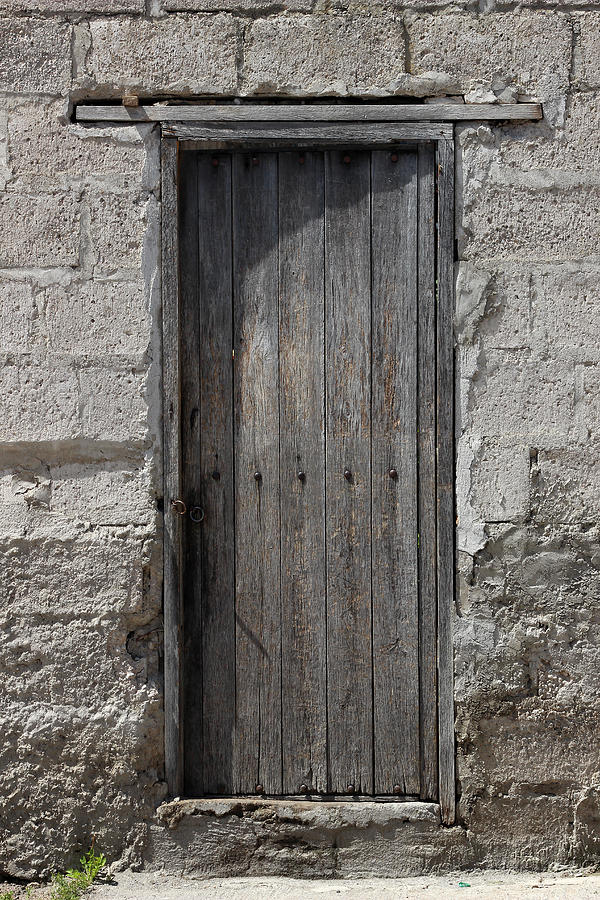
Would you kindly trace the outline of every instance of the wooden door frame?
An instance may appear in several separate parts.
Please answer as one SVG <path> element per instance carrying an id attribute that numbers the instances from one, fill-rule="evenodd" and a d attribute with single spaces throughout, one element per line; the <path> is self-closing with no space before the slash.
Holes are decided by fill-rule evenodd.
<path id="1" fill-rule="evenodd" d="M 455 585 L 454 396 L 454 145 L 452 124 L 436 122 L 350 122 L 335 113 L 347 107 L 332 107 L 328 121 L 293 122 L 281 121 L 206 122 L 200 121 L 167 122 L 162 125 L 161 167 L 162 376 L 163 380 L 164 604 L 165 775 L 171 797 L 182 795 L 184 766 L 182 714 L 183 710 L 182 681 L 183 629 L 182 594 L 182 518 L 171 503 L 181 497 L 180 338 L 178 211 L 178 169 L 180 141 L 191 142 L 199 149 L 253 149 L 361 144 L 369 146 L 434 141 L 436 146 L 437 186 L 436 410 L 437 529 L 437 644 L 439 800 L 443 824 L 454 824 L 456 812 L 453 659 L 451 622 Z M 357 120 L 362 107 L 356 105 Z"/>

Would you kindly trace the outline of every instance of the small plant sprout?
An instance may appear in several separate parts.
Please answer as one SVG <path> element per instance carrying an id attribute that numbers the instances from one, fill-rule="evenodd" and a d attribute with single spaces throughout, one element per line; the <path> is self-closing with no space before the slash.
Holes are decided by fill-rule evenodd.
<path id="1" fill-rule="evenodd" d="M 97 853 L 95 849 L 95 835 L 89 850 L 80 858 L 80 869 L 69 869 L 64 875 L 56 874 L 52 877 L 53 889 L 50 900 L 78 900 L 90 887 L 107 862 L 105 855 L 101 853 Z"/>

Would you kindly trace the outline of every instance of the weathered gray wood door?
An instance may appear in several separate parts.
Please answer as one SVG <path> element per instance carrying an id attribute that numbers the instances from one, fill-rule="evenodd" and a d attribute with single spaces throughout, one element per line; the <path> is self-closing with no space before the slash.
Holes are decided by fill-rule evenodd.
<path id="1" fill-rule="evenodd" d="M 183 573 L 184 642 L 183 717 L 185 790 L 186 794 L 399 795 L 437 799 L 438 785 L 436 651 L 435 292 L 435 156 L 433 144 L 399 148 L 270 152 L 183 151 L 180 155 L 180 272 L 182 332 L 182 484 L 190 514 L 185 518 Z"/>

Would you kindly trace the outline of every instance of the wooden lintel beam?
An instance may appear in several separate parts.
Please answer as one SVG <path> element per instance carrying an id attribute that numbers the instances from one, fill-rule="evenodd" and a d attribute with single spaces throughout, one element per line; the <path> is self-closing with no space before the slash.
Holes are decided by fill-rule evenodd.
<path id="1" fill-rule="evenodd" d="M 310 146 L 316 144 L 389 144 L 401 141 L 427 141 L 450 140 L 452 136 L 452 126 L 447 123 L 360 123 L 352 122 L 330 123 L 313 122 L 309 123 L 236 123 L 170 122 L 163 125 L 163 137 L 192 141 L 215 141 L 235 144 L 258 143 L 279 147 L 284 142 L 292 142 L 296 146 Z"/>
<path id="2" fill-rule="evenodd" d="M 157 122 L 206 123 L 295 122 L 299 123 L 318 122 L 383 122 L 390 123 L 529 120 L 540 120 L 543 116 L 541 103 L 484 104 L 450 103 L 441 102 L 424 104 L 305 104 L 289 105 L 228 104 L 150 105 L 134 107 L 115 105 L 79 105 L 76 109 L 76 120 L 82 122 Z"/>

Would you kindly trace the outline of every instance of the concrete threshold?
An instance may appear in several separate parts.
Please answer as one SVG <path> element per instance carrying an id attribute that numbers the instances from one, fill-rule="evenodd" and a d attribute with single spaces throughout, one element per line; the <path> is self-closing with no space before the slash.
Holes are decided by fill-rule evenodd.
<path id="1" fill-rule="evenodd" d="M 465 830 L 460 827 L 447 828 L 441 825 L 439 805 L 433 803 L 406 801 L 316 801 L 257 798 L 244 798 L 175 800 L 158 807 L 155 824 L 151 826 L 146 855 L 146 868 L 169 874 L 203 878 L 251 875 L 275 875 L 305 878 L 362 877 L 375 876 L 400 877 L 428 872 L 445 872 L 468 865 L 471 856 Z"/>

